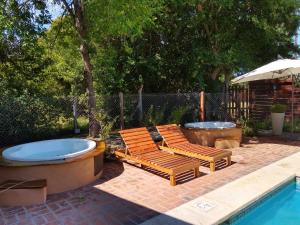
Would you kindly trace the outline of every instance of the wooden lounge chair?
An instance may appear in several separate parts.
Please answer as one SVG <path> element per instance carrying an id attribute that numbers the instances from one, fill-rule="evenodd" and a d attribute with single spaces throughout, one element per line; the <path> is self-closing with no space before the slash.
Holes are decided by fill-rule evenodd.
<path id="1" fill-rule="evenodd" d="M 175 124 L 170 125 L 155 126 L 161 135 L 163 139 L 162 147 L 160 146 L 161 149 L 173 152 L 182 155 L 190 157 L 199 159 L 204 161 L 208 161 L 210 164 L 210 169 L 212 172 L 216 170 L 215 169 L 216 162 L 220 160 L 225 158 L 227 161 L 227 166 L 231 165 L 231 157 L 232 153 L 231 151 L 223 150 L 205 146 L 190 143 L 184 135 L 180 127 Z"/>
<path id="2" fill-rule="evenodd" d="M 168 174 L 170 177 L 170 183 L 172 186 L 176 185 L 176 175 L 192 170 L 195 177 L 199 177 L 199 168 L 200 164 L 197 160 L 193 160 L 186 157 L 176 155 L 166 152 L 160 150 L 154 142 L 146 128 L 142 128 L 130 129 L 120 131 L 121 136 L 126 146 L 125 149 L 116 150 L 115 154 L 117 157 L 132 161 L 142 165 L 164 173 Z"/>

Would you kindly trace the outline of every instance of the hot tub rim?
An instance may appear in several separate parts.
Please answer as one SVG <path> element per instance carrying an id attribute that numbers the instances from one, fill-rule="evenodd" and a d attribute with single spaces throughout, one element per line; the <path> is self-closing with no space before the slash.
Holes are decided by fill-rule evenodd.
<path id="1" fill-rule="evenodd" d="M 96 146 L 91 150 L 82 154 L 69 158 L 62 159 L 56 160 L 35 161 L 26 161 L 8 160 L 4 158 L 3 159 L 2 153 L 6 148 L 0 150 L 0 167 L 20 167 L 35 166 L 54 165 L 59 164 L 70 163 L 82 160 L 99 155 L 105 152 L 106 146 L 105 140 L 100 140 L 102 141 L 93 141 L 96 142 Z M 85 140 L 89 140 L 91 139 L 87 139 Z"/>
<path id="2" fill-rule="evenodd" d="M 202 122 L 197 122 L 185 123 L 183 127 L 181 128 L 187 129 L 191 129 L 206 130 L 223 130 L 240 128 L 236 123 L 232 122 L 227 122 L 230 123 L 231 123 L 235 125 L 235 127 L 219 127 L 209 128 L 205 127 L 207 128 L 197 127 L 186 127 L 186 124 L 200 123 L 215 122 L 219 122 L 226 123 L 222 121 L 204 121 Z"/>

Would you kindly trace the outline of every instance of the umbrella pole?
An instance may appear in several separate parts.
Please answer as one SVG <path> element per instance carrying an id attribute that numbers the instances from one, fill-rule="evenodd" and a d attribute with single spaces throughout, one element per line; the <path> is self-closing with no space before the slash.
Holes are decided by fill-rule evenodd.
<path id="1" fill-rule="evenodd" d="M 294 75 L 292 75 L 292 116 L 291 114 L 292 118 L 291 116 L 292 122 L 292 133 L 294 133 Z"/>

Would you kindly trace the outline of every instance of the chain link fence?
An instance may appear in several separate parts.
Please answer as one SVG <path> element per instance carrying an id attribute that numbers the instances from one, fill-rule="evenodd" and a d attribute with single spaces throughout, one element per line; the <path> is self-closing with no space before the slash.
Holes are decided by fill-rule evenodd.
<path id="1" fill-rule="evenodd" d="M 27 96 L 17 97 L 2 96 L 0 99 L 0 146 L 4 146 L 43 139 L 47 139 L 70 136 L 75 133 L 88 134 L 88 119 L 87 97 L 80 97 L 56 98 L 48 97 L 35 97 Z M 123 95 L 123 99 L 121 104 L 119 95 L 104 96 L 97 98 L 99 105 L 99 111 L 104 112 L 111 121 L 115 121 L 113 129 L 119 129 L 122 121 L 124 124 L 124 128 L 129 128 L 141 126 L 152 126 L 160 123 L 192 121 L 197 119 L 197 115 L 199 108 L 199 98 L 198 94 L 190 93 L 192 94 L 142 94 L 142 101 L 139 101 L 139 95 Z"/>
<path id="2" fill-rule="evenodd" d="M 205 120 L 210 121 L 231 121 L 232 119 L 232 115 L 229 110 L 229 105 L 228 101 L 229 97 L 227 93 L 205 93 Z"/>
<path id="3" fill-rule="evenodd" d="M 158 124 L 173 123 L 183 123 L 198 120 L 199 114 L 199 93 L 179 93 L 177 94 L 143 94 L 142 96 L 136 95 L 124 95 L 124 125 L 126 128 L 140 126 L 154 126 Z"/>
<path id="4" fill-rule="evenodd" d="M 6 96 L 0 98 L 0 147 L 3 146 L 37 140 L 71 136 L 77 133 L 86 135 L 88 132 L 89 120 L 89 116 L 86 97 L 70 97 L 66 98 L 38 97 L 23 96 L 18 98 Z M 200 97 L 199 93 L 178 93 L 174 94 L 145 94 L 139 95 L 125 94 L 97 97 L 99 113 L 105 113 L 109 121 L 114 121 L 113 129 L 140 127 L 141 126 L 154 126 L 158 124 L 177 123 L 183 124 L 187 122 L 192 122 L 199 121 L 200 111 Z M 205 93 L 205 120 L 210 121 L 216 120 L 223 121 L 229 121 L 234 119 L 229 102 L 229 98 L 228 94 L 218 93 Z"/>
<path id="5" fill-rule="evenodd" d="M 83 119 L 79 118 L 80 125 L 83 130 L 87 129 L 85 104 L 79 103 L 73 98 L 57 98 L 41 97 L 37 98 L 28 96 L 14 97 L 5 96 L 0 98 L 0 146 L 2 146 L 30 141 L 57 137 L 61 135 L 68 135 L 73 133 L 74 129 L 74 105 L 77 104 L 77 115 L 82 115 Z"/>

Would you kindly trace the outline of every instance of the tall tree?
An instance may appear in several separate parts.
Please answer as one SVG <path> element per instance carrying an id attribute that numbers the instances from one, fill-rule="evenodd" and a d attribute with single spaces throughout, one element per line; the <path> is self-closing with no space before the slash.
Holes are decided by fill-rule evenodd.
<path id="1" fill-rule="evenodd" d="M 86 84 L 86 88 L 88 96 L 89 120 L 89 132 L 90 136 L 95 137 L 98 135 L 101 128 L 100 125 L 95 116 L 96 112 L 96 100 L 93 82 L 92 65 L 90 55 L 87 38 L 88 34 L 88 30 L 87 25 L 85 19 L 85 9 L 84 0 L 74 0 L 70 3 L 65 0 L 61 0 L 72 19 L 76 32 L 78 36 L 80 47 L 80 52 L 83 62 L 83 66 L 84 70 L 83 73 L 85 80 Z"/>
<path id="2" fill-rule="evenodd" d="M 284 57 L 291 57 L 299 50 L 294 43 L 293 38 L 296 34 L 299 21 L 299 16 L 297 12 L 299 8 L 299 1 L 295 0 L 247 0 L 243 1 L 233 0 L 202 0 L 197 3 L 197 15 L 196 19 L 198 26 L 197 30 L 202 44 L 199 45 L 199 54 L 203 56 L 203 64 L 207 69 L 212 80 L 215 80 L 222 75 L 229 76 L 234 72 L 241 70 L 247 70 L 267 62 L 276 58 L 279 53 Z"/>
<path id="3" fill-rule="evenodd" d="M 81 58 L 83 62 L 84 70 L 83 74 L 85 79 L 88 96 L 90 136 L 97 136 L 101 127 L 95 116 L 96 114 L 96 101 L 93 80 L 93 70 L 91 56 L 91 46 L 95 47 L 95 45 L 99 46 L 103 45 L 103 42 L 109 35 L 117 33 L 123 36 L 130 35 L 131 38 L 142 33 L 142 27 L 146 24 L 152 21 L 152 8 L 153 4 L 148 0 L 141 0 L 143 1 L 133 0 L 128 1 L 120 0 L 104 1 L 96 0 L 91 1 L 77 0 L 68 1 L 66 0 L 61 0 L 61 2 L 71 18 L 79 41 Z"/>
<path id="4" fill-rule="evenodd" d="M 276 58 L 278 54 L 284 57 L 291 57 L 299 51 L 293 39 L 297 29 L 299 18 L 297 12 L 299 5 L 298 0 L 278 0 L 274 1 L 264 0 L 257 1 L 253 0 L 242 1 L 234 0 L 185 0 L 181 1 L 173 0 L 162 0 L 159 4 L 155 1 L 139 0 L 94 0 L 86 2 L 85 9 L 85 22 L 88 27 L 88 34 L 87 41 L 91 56 L 94 84 L 97 93 L 137 92 L 142 83 L 146 92 L 159 92 L 196 91 L 204 88 L 209 91 L 220 91 L 225 79 L 229 80 L 232 74 L 246 71 L 252 69 Z M 82 64 L 78 62 L 79 52 L 73 60 L 70 56 L 78 51 L 79 39 L 72 41 L 66 47 L 63 41 L 56 54 L 61 56 L 56 59 L 55 65 L 61 65 L 61 58 L 65 59 L 67 71 L 77 70 Z M 61 32 L 61 38 L 65 38 L 69 35 L 75 35 L 71 32 Z M 52 25 L 57 26 L 57 20 Z"/>

